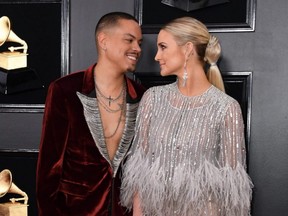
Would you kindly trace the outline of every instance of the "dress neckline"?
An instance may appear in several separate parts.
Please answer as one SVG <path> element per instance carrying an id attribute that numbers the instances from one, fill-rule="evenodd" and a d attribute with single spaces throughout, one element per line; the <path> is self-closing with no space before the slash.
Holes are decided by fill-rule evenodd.
<path id="1" fill-rule="evenodd" d="M 174 82 L 174 85 L 175 91 L 177 94 L 185 99 L 191 99 L 195 98 L 196 99 L 205 95 L 209 93 L 210 91 L 214 86 L 212 84 L 208 87 L 210 88 L 208 88 L 200 94 L 191 96 L 184 95 L 180 90 L 178 87 L 177 82 L 178 81 Z"/>

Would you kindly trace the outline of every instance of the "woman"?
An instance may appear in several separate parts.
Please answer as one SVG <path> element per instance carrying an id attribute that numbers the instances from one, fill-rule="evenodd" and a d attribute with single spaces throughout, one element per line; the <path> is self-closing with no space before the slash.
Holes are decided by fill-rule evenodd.
<path id="1" fill-rule="evenodd" d="M 133 210 L 134 215 L 193 216 L 246 216 L 250 214 L 250 205 L 252 190 L 252 183 L 246 172 L 244 126 L 240 106 L 236 100 L 224 93 L 224 87 L 221 75 L 216 63 L 219 58 L 221 50 L 219 42 L 215 36 L 210 35 L 206 27 L 200 22 L 190 17 L 184 17 L 173 20 L 163 27 L 159 33 L 157 42 L 158 50 L 155 59 L 160 64 L 162 76 L 177 75 L 177 82 L 148 89 L 141 100 L 136 123 L 136 132 L 132 149 L 124 169 L 121 198 L 122 204 Z M 205 69 L 209 67 L 206 75 Z"/>

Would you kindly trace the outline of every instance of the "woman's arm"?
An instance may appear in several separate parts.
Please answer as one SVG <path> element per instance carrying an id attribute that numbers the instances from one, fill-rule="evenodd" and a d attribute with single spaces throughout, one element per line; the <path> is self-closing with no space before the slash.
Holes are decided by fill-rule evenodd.
<path id="1" fill-rule="evenodd" d="M 141 203 L 140 198 L 138 193 L 136 192 L 135 196 L 134 194 L 133 203 L 133 216 L 143 216 L 141 208 Z"/>
<path id="2" fill-rule="evenodd" d="M 236 100 L 229 105 L 225 115 L 223 124 L 221 129 L 221 133 L 220 150 L 221 148 L 220 158 L 219 162 L 222 176 L 223 186 L 221 190 L 222 198 L 218 201 L 224 214 L 224 215 L 239 216 L 237 215 L 246 216 L 250 215 L 250 206 L 252 195 L 252 189 L 253 185 L 251 180 L 246 170 L 246 153 L 244 131 L 244 124 L 240 106 Z"/>
<path id="3" fill-rule="evenodd" d="M 228 107 L 221 130 L 221 147 L 220 145 L 221 151 L 221 161 L 222 166 L 229 166 L 235 169 L 238 165 L 242 165 L 246 169 L 246 150 L 245 145 L 244 128 L 244 124 L 241 110 L 240 106 L 237 101 L 233 101 Z"/>
<path id="4" fill-rule="evenodd" d="M 128 154 L 127 160 L 123 167 L 123 172 L 121 190 L 121 204 L 126 207 L 130 210 L 133 208 L 134 215 L 142 215 L 140 207 L 140 200 L 138 196 L 139 188 L 141 184 L 142 177 L 145 172 L 143 169 L 143 163 L 145 160 L 145 155 L 149 148 L 148 137 L 152 115 L 153 100 L 153 93 L 150 89 L 145 92 L 142 98 L 138 109 L 135 128 L 135 134 L 132 146 Z"/>

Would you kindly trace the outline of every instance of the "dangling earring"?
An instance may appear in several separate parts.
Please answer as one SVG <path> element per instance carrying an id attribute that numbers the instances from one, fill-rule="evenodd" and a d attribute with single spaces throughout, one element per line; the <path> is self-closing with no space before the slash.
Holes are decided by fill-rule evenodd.
<path id="1" fill-rule="evenodd" d="M 182 87 L 185 87 L 188 76 L 187 70 L 186 67 L 186 63 L 185 61 L 184 68 L 184 72 L 182 77 L 183 79 Z"/>

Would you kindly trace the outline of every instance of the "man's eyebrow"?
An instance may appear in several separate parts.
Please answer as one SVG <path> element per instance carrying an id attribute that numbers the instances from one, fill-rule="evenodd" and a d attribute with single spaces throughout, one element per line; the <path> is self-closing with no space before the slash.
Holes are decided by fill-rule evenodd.
<path id="1" fill-rule="evenodd" d="M 131 36 L 129 37 L 137 38 L 135 36 L 130 33 L 126 33 L 123 35 L 127 36 Z"/>
<path id="2" fill-rule="evenodd" d="M 130 33 L 126 33 L 123 35 L 131 37 L 135 39 L 136 39 L 136 35 L 135 37 L 134 35 Z M 140 38 L 142 39 L 138 40 L 142 42 L 143 40 L 143 38 Z"/>
<path id="3" fill-rule="evenodd" d="M 129 37 L 133 37 L 131 38 L 136 39 L 136 35 L 135 37 L 134 35 L 129 33 L 125 33 L 124 35 Z M 143 41 L 143 37 L 142 37 L 138 40 L 141 44 Z"/>

